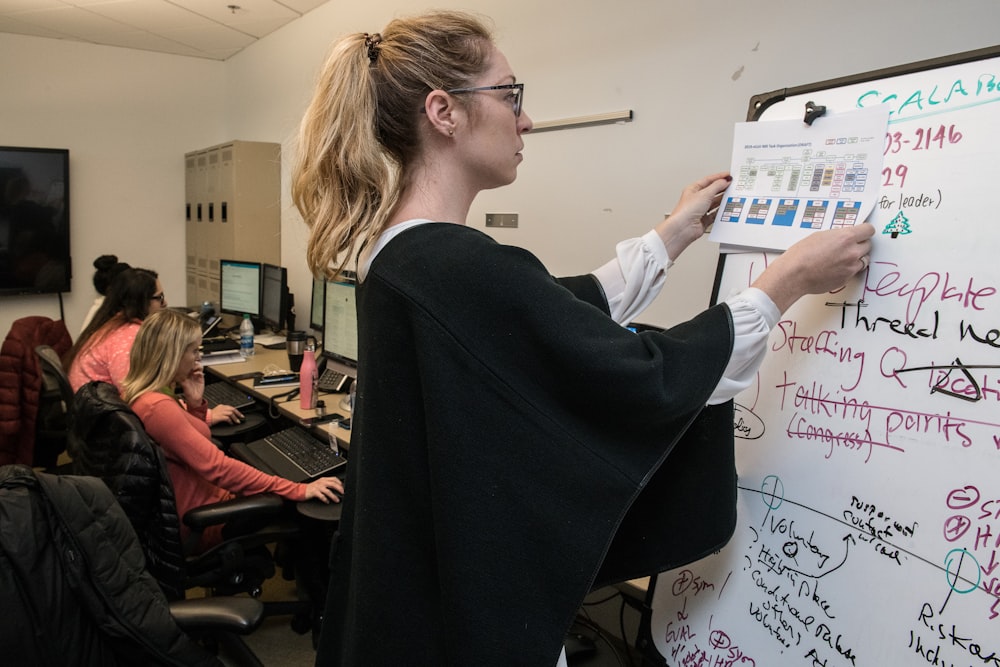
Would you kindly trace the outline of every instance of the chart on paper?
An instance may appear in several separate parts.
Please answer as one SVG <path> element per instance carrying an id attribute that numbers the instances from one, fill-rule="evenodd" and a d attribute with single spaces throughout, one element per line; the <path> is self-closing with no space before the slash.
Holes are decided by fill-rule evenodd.
<path id="1" fill-rule="evenodd" d="M 878 108 L 834 114 L 817 120 L 810 126 L 799 120 L 741 123 L 734 130 L 734 144 L 731 168 L 733 180 L 722 201 L 710 238 L 728 246 L 783 250 L 813 231 L 860 224 L 874 208 L 879 192 L 879 172 L 882 167 L 884 137 L 888 114 L 886 109 Z"/>

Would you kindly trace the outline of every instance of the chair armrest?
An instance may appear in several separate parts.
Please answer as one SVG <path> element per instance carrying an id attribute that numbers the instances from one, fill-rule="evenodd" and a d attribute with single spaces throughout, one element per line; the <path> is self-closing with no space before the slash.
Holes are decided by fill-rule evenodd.
<path id="1" fill-rule="evenodd" d="M 235 498 L 230 500 L 194 508 L 188 511 L 183 518 L 184 524 L 195 531 L 203 531 L 206 527 L 226 523 L 234 519 L 265 519 L 278 515 L 281 511 L 285 502 L 282 498 L 274 494 L 267 493 Z"/>
<path id="2" fill-rule="evenodd" d="M 169 605 L 170 613 L 181 629 L 187 632 L 204 631 L 214 632 L 219 631 L 231 632 L 242 635 L 248 635 L 260 625 L 264 617 L 264 604 L 258 599 L 244 597 L 220 596 L 173 601 Z"/>

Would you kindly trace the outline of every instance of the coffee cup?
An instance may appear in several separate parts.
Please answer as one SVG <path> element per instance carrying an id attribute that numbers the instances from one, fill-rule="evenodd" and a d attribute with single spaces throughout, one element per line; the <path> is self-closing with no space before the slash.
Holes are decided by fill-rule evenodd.
<path id="1" fill-rule="evenodd" d="M 296 373 L 300 371 L 306 347 L 307 336 L 305 331 L 297 330 L 288 332 L 286 338 L 286 343 L 289 362 L 290 370 Z"/>

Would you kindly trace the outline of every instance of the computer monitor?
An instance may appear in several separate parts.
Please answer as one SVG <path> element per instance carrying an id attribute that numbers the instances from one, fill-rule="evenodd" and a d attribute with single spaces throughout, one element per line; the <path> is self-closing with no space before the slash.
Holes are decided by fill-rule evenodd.
<path id="1" fill-rule="evenodd" d="M 338 362 L 338 371 L 356 374 L 358 354 L 358 333 L 355 289 L 356 279 L 353 272 L 342 272 L 339 280 L 327 281 L 325 286 L 323 342 L 322 355 L 329 362 Z"/>
<path id="2" fill-rule="evenodd" d="M 288 306 L 287 270 L 283 267 L 264 263 L 262 267 L 261 309 L 260 315 L 264 325 L 276 332 L 280 331 L 284 328 Z"/>
<path id="3" fill-rule="evenodd" d="M 314 277 L 312 283 L 312 290 L 309 327 L 313 330 L 318 332 L 322 332 L 324 328 L 325 289 L 326 283 L 325 279 Z"/>
<path id="4" fill-rule="evenodd" d="M 260 320 L 261 286 L 262 264 L 257 262 L 224 259 L 220 261 L 220 310 L 224 313 L 240 316 L 248 313 L 254 321 L 256 329 Z"/>

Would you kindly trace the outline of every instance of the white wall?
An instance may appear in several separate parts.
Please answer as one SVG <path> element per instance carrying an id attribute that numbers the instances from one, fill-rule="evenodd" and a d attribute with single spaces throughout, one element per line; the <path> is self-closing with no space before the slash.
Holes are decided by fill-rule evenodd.
<path id="1" fill-rule="evenodd" d="M 226 63 L 0 33 L 0 145 L 68 148 L 70 152 L 71 253 L 73 260 L 72 291 L 62 298 L 67 325 L 74 337 L 96 294 L 92 285 L 93 261 L 99 254 L 115 253 L 125 262 L 159 271 L 168 302 L 184 303 L 184 152 L 214 142 L 224 131 L 221 101 L 225 79 Z M 0 297 L 0 335 L 5 335 L 14 319 L 32 314 L 60 318 L 60 301 L 56 295 Z"/>
<path id="2" fill-rule="evenodd" d="M 456 6 L 492 16 L 499 43 L 526 88 L 525 110 L 536 122 L 630 108 L 636 120 L 623 125 L 561 130 L 528 136 L 517 183 L 480 195 L 469 222 L 481 228 L 486 211 L 520 213 L 520 228 L 495 232 L 497 239 L 530 248 L 557 274 L 583 273 L 609 258 L 616 240 L 644 232 L 672 207 L 682 186 L 699 176 L 729 167 L 732 124 L 744 120 L 751 95 L 996 44 L 1000 4 L 994 0 L 895 0 L 812 3 L 770 0 L 676 2 L 669 0 L 546 0 L 469 0 Z M 283 143 L 283 188 L 282 257 L 299 304 L 299 322 L 305 321 L 309 277 L 303 261 L 305 229 L 289 202 L 287 178 L 295 130 L 317 70 L 332 40 L 349 31 L 379 31 L 391 17 L 426 10 L 422 2 L 395 0 L 392 4 L 329 2 L 223 63 L 43 39 L 0 34 L 0 144 L 69 147 L 71 152 L 73 292 L 65 298 L 68 327 L 74 334 L 93 296 L 90 263 L 97 254 L 113 251 L 128 262 L 160 270 L 169 298 L 179 304 L 183 294 L 183 152 L 235 139 Z M 666 325 L 688 317 L 708 304 L 717 258 L 714 245 L 704 240 L 689 250 L 674 269 L 664 295 L 643 320 Z M 0 332 L 18 317 L 35 313 L 59 317 L 55 297 L 0 298 Z"/>

